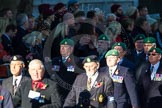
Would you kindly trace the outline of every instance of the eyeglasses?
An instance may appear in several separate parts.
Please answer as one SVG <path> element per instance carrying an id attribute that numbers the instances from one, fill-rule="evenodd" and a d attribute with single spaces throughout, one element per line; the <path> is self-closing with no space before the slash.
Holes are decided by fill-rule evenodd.
<path id="1" fill-rule="evenodd" d="M 149 52 L 148 56 L 152 56 L 150 55 L 155 56 L 159 54 L 150 54 Z"/>

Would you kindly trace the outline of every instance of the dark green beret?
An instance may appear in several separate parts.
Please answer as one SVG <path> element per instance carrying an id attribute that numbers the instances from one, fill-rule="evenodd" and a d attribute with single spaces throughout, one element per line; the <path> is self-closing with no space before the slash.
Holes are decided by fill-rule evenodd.
<path id="1" fill-rule="evenodd" d="M 144 43 L 156 43 L 156 39 L 152 37 L 147 37 L 144 39 Z"/>
<path id="2" fill-rule="evenodd" d="M 109 39 L 107 35 L 103 34 L 101 34 L 98 38 L 98 40 L 102 40 L 109 41 Z"/>
<path id="3" fill-rule="evenodd" d="M 20 55 L 15 55 L 11 57 L 10 61 L 24 61 L 23 57 Z"/>
<path id="4" fill-rule="evenodd" d="M 121 46 L 123 49 L 124 50 L 128 49 L 127 48 L 126 44 L 122 42 L 116 42 L 112 47 L 113 50 L 115 46 Z"/>
<path id="5" fill-rule="evenodd" d="M 70 39 L 63 39 L 60 43 L 60 45 L 67 45 L 74 46 L 74 41 Z"/>
<path id="6" fill-rule="evenodd" d="M 94 62 L 98 62 L 97 56 L 95 55 L 91 55 L 86 57 L 85 57 L 82 63 L 82 64 L 87 63 Z"/>
<path id="7" fill-rule="evenodd" d="M 139 34 L 135 36 L 134 41 L 135 43 L 137 40 L 141 40 L 145 39 L 145 35 L 143 34 Z"/>
<path id="8" fill-rule="evenodd" d="M 150 52 L 162 54 L 162 52 L 160 48 L 152 48 L 149 50 L 149 54 Z"/>
<path id="9" fill-rule="evenodd" d="M 117 50 L 113 49 L 111 50 L 110 50 L 106 53 L 105 58 L 108 56 L 119 56 L 119 52 Z"/>

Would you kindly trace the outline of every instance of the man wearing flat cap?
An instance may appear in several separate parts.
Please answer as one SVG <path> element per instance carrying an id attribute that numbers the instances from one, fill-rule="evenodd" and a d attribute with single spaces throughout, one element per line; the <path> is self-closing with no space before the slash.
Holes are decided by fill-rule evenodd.
<path id="1" fill-rule="evenodd" d="M 98 71 L 99 67 L 99 63 L 97 59 L 97 56 L 93 55 L 92 55 L 85 57 L 85 58 L 82 63 L 83 63 L 83 68 L 85 69 L 85 73 L 78 75 L 73 85 L 72 89 L 68 95 L 66 99 L 64 104 L 64 108 L 74 107 L 79 106 L 79 108 L 83 107 L 84 108 L 89 108 L 90 105 L 93 108 L 114 108 L 113 94 L 113 87 L 111 78 L 106 75 L 106 73 Z M 90 93 L 90 97 L 86 99 L 83 99 L 83 97 L 79 97 L 82 92 L 85 91 L 85 90 Z"/>
<path id="2" fill-rule="evenodd" d="M 136 90 L 135 79 L 132 73 L 131 71 L 130 73 L 130 69 L 127 68 L 120 65 L 118 65 L 119 60 L 119 52 L 117 50 L 113 49 L 107 52 L 105 56 L 107 64 L 107 67 L 102 68 L 103 71 L 107 72 L 107 75 L 111 77 L 113 81 L 114 85 L 114 99 L 117 105 L 117 108 L 129 108 L 131 103 L 132 107 L 133 108 L 140 108 L 139 104 L 138 99 L 137 91 Z"/>
<path id="3" fill-rule="evenodd" d="M 106 62 L 105 57 L 104 57 L 106 53 L 108 50 L 109 48 L 110 50 L 110 41 L 107 35 L 103 34 L 98 37 L 97 45 L 98 59 L 100 63 L 100 67 L 102 67 L 106 66 Z"/>
<path id="4" fill-rule="evenodd" d="M 55 80 L 56 79 L 58 84 L 59 94 L 60 94 L 62 98 L 62 102 L 63 104 L 66 97 L 71 89 L 73 82 L 74 82 L 77 75 L 83 72 L 83 70 L 82 70 L 80 65 L 79 64 L 81 60 L 78 58 L 74 56 L 73 56 L 72 52 L 73 54 L 74 45 L 74 41 L 70 39 L 63 39 L 60 43 L 60 52 L 61 56 L 57 57 L 54 57 L 52 60 L 53 70 L 54 72 L 52 78 L 53 79 Z"/>
<path id="5" fill-rule="evenodd" d="M 10 63 L 10 69 L 12 76 L 8 78 L 3 80 L 2 85 L 2 86 L 8 90 L 11 94 L 13 99 L 14 99 L 15 93 L 16 93 L 18 88 L 20 87 L 21 83 L 29 79 L 29 78 L 24 75 L 23 70 L 25 67 L 24 61 L 22 56 L 18 55 L 13 55 L 15 56 L 12 56 Z"/>
<path id="6" fill-rule="evenodd" d="M 155 101 L 152 103 L 156 104 L 156 101 L 153 100 L 152 99 L 158 96 L 161 96 L 160 92 L 158 88 L 159 88 L 161 84 L 162 86 L 162 66 L 161 59 L 162 53 L 161 49 L 157 48 L 151 48 L 148 53 L 149 59 L 149 63 L 145 64 L 146 65 L 142 67 L 141 71 L 146 72 L 141 77 L 140 81 L 139 81 L 141 85 L 139 86 L 140 88 L 140 92 L 141 94 L 142 106 L 143 104 L 142 108 L 159 108 L 160 106 L 157 107 L 157 106 L 152 107 L 148 106 L 153 101 Z"/>

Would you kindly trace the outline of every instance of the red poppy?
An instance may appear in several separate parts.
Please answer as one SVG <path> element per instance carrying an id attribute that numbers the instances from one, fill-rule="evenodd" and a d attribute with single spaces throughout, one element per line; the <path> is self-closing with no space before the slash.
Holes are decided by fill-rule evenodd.
<path id="1" fill-rule="evenodd" d="M 0 96 L 0 100 L 4 100 L 4 96 Z"/>

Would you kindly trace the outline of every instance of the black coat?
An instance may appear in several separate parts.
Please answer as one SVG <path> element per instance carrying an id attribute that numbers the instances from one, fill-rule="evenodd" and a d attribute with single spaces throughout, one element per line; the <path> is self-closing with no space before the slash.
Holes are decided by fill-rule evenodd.
<path id="1" fill-rule="evenodd" d="M 114 78 L 113 76 L 112 79 L 114 83 L 114 97 L 117 104 L 117 108 L 129 108 L 129 100 L 131 101 L 131 105 L 135 107 L 139 107 L 140 106 L 139 102 L 138 93 L 137 95 L 137 90 L 135 82 L 135 79 L 132 73 L 132 72 L 129 71 L 128 68 L 120 66 L 117 66 L 117 68 L 114 74 Z M 122 82 L 118 82 L 114 80 L 115 76 L 121 77 L 122 78 Z M 109 76 L 109 71 L 108 67 L 105 67 L 100 69 L 103 70 L 108 73 Z"/>
<path id="2" fill-rule="evenodd" d="M 48 85 L 45 89 L 38 89 L 37 92 L 38 92 L 42 95 L 44 95 L 44 101 L 45 102 L 41 103 L 37 100 L 28 98 L 29 91 L 32 90 L 32 80 L 28 80 L 22 83 L 20 88 L 17 90 L 14 101 L 14 105 L 16 106 L 20 103 L 22 108 L 50 108 L 48 107 L 53 108 L 61 108 L 60 97 L 58 94 L 57 87 L 56 88 L 56 83 L 53 81 L 49 79 L 44 79 L 41 81 L 45 84 L 49 84 Z"/>

